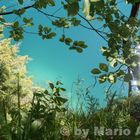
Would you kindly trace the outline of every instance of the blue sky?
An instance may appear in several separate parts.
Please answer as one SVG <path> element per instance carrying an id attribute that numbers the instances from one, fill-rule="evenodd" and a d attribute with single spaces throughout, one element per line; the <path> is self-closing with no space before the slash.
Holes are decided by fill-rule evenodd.
<path id="1" fill-rule="evenodd" d="M 66 46 L 58 41 L 59 38 L 62 33 L 62 29 L 54 29 L 55 32 L 57 32 L 58 36 L 51 40 L 42 40 L 39 36 L 30 34 L 25 34 L 25 38 L 21 41 L 20 50 L 20 54 L 23 55 L 29 55 L 32 59 L 33 60 L 29 62 L 27 66 L 28 70 L 28 74 L 32 76 L 34 81 L 41 86 L 46 86 L 47 81 L 51 80 L 52 81 L 60 80 L 64 83 L 64 87 L 67 89 L 67 93 L 65 94 L 72 95 L 71 91 L 72 83 L 77 80 L 78 76 L 85 80 L 85 85 L 90 85 L 94 83 L 94 79 L 91 73 L 90 72 L 92 68 L 97 67 L 100 62 L 104 62 L 105 61 L 100 52 L 100 47 L 105 45 L 105 41 L 92 31 L 90 31 L 81 27 L 71 28 L 71 29 L 67 29 L 65 30 L 66 36 L 71 37 L 76 40 L 82 40 L 86 42 L 86 43 L 89 47 L 81 54 L 79 54 L 74 51 L 70 51 L 67 46 Z M 44 25 L 52 26 L 51 25 L 48 19 L 44 16 L 37 12 L 33 10 L 29 10 L 26 14 L 27 17 L 33 14 L 35 25 L 36 26 L 41 23 Z M 101 85 L 97 84 L 95 88 L 93 89 L 91 93 L 96 97 L 100 99 L 100 102 L 103 102 L 104 98 L 104 90 L 106 89 L 106 85 Z M 121 9 L 121 11 L 127 15 L 129 15 L 130 11 L 130 6 L 126 6 L 122 1 L 119 5 Z M 56 10 L 54 9 L 48 9 L 47 12 L 52 13 Z M 62 15 L 64 15 L 63 10 L 62 10 L 57 14 Z M 31 31 L 36 31 L 35 28 L 32 28 Z M 98 23 L 94 22 L 96 27 Z"/>

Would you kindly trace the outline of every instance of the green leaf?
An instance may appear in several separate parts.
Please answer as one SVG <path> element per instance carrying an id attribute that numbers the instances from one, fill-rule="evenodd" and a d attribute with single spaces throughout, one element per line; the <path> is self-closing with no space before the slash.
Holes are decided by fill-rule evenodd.
<path id="1" fill-rule="evenodd" d="M 125 72 L 123 70 L 119 70 L 116 74 L 117 74 L 117 77 L 121 77 L 125 75 Z"/>
<path id="2" fill-rule="evenodd" d="M 66 89 L 64 88 L 59 88 L 59 91 L 62 92 L 66 91 Z"/>
<path id="3" fill-rule="evenodd" d="M 25 24 L 25 26 L 32 26 L 33 24 L 33 18 L 29 18 L 29 19 L 25 17 L 24 16 L 23 21 Z"/>
<path id="4" fill-rule="evenodd" d="M 56 37 L 56 33 L 54 32 L 49 33 L 46 37 L 48 39 L 50 39 L 54 37 L 55 35 Z"/>
<path id="5" fill-rule="evenodd" d="M 106 80 L 106 76 L 107 78 L 106 74 L 102 74 L 104 75 L 100 75 L 98 79 L 99 83 L 101 84 L 105 82 Z"/>
<path id="6" fill-rule="evenodd" d="M 115 83 L 117 79 L 115 74 L 111 73 L 109 73 L 108 77 L 108 81 L 113 84 L 114 83 Z"/>
<path id="7" fill-rule="evenodd" d="M 59 40 L 60 42 L 64 42 L 65 40 L 65 35 L 63 34 L 61 38 Z"/>
<path id="8" fill-rule="evenodd" d="M 49 83 L 50 88 L 53 89 L 54 89 L 54 84 L 53 83 Z"/>
<path id="9" fill-rule="evenodd" d="M 68 101 L 66 98 L 63 98 L 59 96 L 56 97 L 57 101 L 58 101 L 64 104 L 65 103 Z"/>
<path id="10" fill-rule="evenodd" d="M 17 20 L 13 25 L 14 29 L 15 28 L 19 27 L 19 22 Z"/>
<path id="11" fill-rule="evenodd" d="M 46 8 L 49 3 L 51 6 L 51 2 L 50 4 L 51 0 L 36 0 L 35 4 L 35 8 L 42 9 L 42 8 Z"/>
<path id="12" fill-rule="evenodd" d="M 117 62 L 116 58 L 109 58 L 109 60 L 110 66 L 115 67 L 116 67 L 118 63 Z"/>
<path id="13" fill-rule="evenodd" d="M 97 2 L 101 0 L 99 0 L 89 0 L 92 2 Z"/>
<path id="14" fill-rule="evenodd" d="M 12 30 L 10 32 L 10 37 L 14 39 L 16 41 L 20 41 L 18 40 L 23 39 L 24 35 L 23 37 L 23 28 L 18 26 L 18 22 L 16 22 L 14 26 L 13 24 Z"/>
<path id="15" fill-rule="evenodd" d="M 56 85 L 63 85 L 63 83 L 59 81 L 58 82 L 57 80 Z"/>
<path id="16" fill-rule="evenodd" d="M 71 19 L 72 25 L 77 26 L 79 25 L 81 21 L 77 19 L 74 17 Z"/>
<path id="17" fill-rule="evenodd" d="M 13 10 L 13 13 L 19 16 L 20 16 L 25 13 L 25 9 L 23 8 L 18 10 Z"/>
<path id="18" fill-rule="evenodd" d="M 23 4 L 23 0 L 18 0 L 19 4 Z"/>
<path id="19" fill-rule="evenodd" d="M 51 6 L 55 6 L 55 2 L 52 0 L 48 0 L 48 1 Z"/>
<path id="20" fill-rule="evenodd" d="M 77 15 L 77 14 L 79 11 L 79 3 L 77 2 L 72 2 L 68 4 L 66 9 L 68 13 L 68 16 L 73 16 Z"/>
<path id="21" fill-rule="evenodd" d="M 100 22 L 104 21 L 103 20 L 103 18 L 101 17 L 97 17 L 97 20 Z"/>
<path id="22" fill-rule="evenodd" d="M 70 44 L 73 40 L 70 38 L 66 38 L 65 40 L 65 44 L 67 45 L 71 45 Z"/>
<path id="23" fill-rule="evenodd" d="M 76 50 L 78 53 L 82 53 L 83 51 L 83 49 L 79 47 L 77 47 Z"/>
<path id="24" fill-rule="evenodd" d="M 71 50 L 76 50 L 78 48 L 74 46 L 74 45 L 68 48 Z"/>
<path id="25" fill-rule="evenodd" d="M 28 18 L 24 17 L 23 20 L 23 22 L 28 23 L 32 22 L 33 20 L 33 18 Z"/>
<path id="26" fill-rule="evenodd" d="M 99 68 L 103 71 L 108 72 L 108 65 L 104 64 L 105 63 L 100 63 Z"/>
<path id="27" fill-rule="evenodd" d="M 132 75 L 130 74 L 126 74 L 124 77 L 124 81 L 126 82 L 130 82 L 128 81 L 132 80 Z"/>
<path id="28" fill-rule="evenodd" d="M 34 95 L 41 98 L 42 96 L 43 98 L 43 94 L 41 93 L 34 93 Z"/>
<path id="29" fill-rule="evenodd" d="M 95 68 L 92 70 L 91 69 L 91 73 L 94 74 L 100 74 L 101 72 L 99 69 Z"/>
<path id="30" fill-rule="evenodd" d="M 49 94 L 48 90 L 45 90 L 44 92 L 47 96 Z"/>

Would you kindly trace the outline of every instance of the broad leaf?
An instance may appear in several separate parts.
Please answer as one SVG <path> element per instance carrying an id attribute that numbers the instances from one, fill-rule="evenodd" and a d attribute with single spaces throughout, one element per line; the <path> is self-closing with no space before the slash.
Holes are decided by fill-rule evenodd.
<path id="1" fill-rule="evenodd" d="M 100 75 L 98 79 L 99 83 L 101 84 L 105 82 L 107 77 L 106 74 L 102 74 L 104 75 Z"/>
<path id="2" fill-rule="evenodd" d="M 58 96 L 56 97 L 57 101 L 61 102 L 63 104 L 67 102 L 68 100 L 65 98 Z"/>
<path id="3" fill-rule="evenodd" d="M 91 69 L 91 73 L 94 74 L 100 74 L 101 72 L 99 69 L 95 68 L 92 70 Z"/>
<path id="4" fill-rule="evenodd" d="M 113 84 L 115 83 L 117 79 L 115 75 L 112 73 L 111 72 L 108 76 L 108 81 Z"/>
<path id="5" fill-rule="evenodd" d="M 19 4 L 23 4 L 23 0 L 18 0 Z"/>
<path id="6" fill-rule="evenodd" d="M 79 11 L 79 3 L 77 2 L 72 2 L 68 4 L 65 9 L 67 10 L 68 14 L 68 16 L 73 16 L 77 15 L 77 14 Z"/>
<path id="7" fill-rule="evenodd" d="M 132 75 L 130 74 L 126 74 L 124 77 L 124 81 L 126 82 L 130 82 L 128 81 L 132 80 Z"/>
<path id="8" fill-rule="evenodd" d="M 101 62 L 99 66 L 102 71 L 108 72 L 108 66 L 106 64 L 102 63 Z"/>

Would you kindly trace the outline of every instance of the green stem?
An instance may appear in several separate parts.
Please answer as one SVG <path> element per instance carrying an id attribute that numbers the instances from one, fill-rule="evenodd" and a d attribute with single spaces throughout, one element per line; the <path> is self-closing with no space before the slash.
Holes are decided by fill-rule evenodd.
<path id="1" fill-rule="evenodd" d="M 21 140 L 22 136 L 21 138 L 21 111 L 20 98 L 20 84 L 19 75 L 18 73 L 17 85 L 17 89 L 18 103 L 18 140 Z"/>

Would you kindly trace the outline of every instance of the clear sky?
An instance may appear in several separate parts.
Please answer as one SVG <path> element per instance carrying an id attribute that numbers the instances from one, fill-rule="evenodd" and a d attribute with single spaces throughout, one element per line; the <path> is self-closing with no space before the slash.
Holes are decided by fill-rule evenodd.
<path id="1" fill-rule="evenodd" d="M 71 29 L 67 29 L 65 30 L 66 36 L 71 37 L 76 40 L 82 40 L 86 42 L 86 43 L 89 47 L 88 48 L 84 50 L 84 52 L 80 54 L 74 51 L 70 51 L 67 46 L 66 46 L 58 41 L 59 38 L 62 33 L 62 29 L 56 29 L 58 28 L 53 29 L 58 33 L 58 36 L 51 40 L 43 40 L 39 37 L 36 35 L 29 34 L 25 34 L 25 38 L 21 41 L 20 50 L 20 54 L 23 55 L 29 55 L 32 59 L 33 60 L 29 62 L 27 66 L 29 73 L 29 75 L 33 76 L 33 80 L 38 84 L 42 86 L 45 86 L 47 81 L 51 80 L 52 81 L 61 80 L 64 84 L 64 86 L 67 90 L 67 94 L 72 95 L 71 91 L 72 83 L 77 80 L 78 76 L 85 80 L 85 84 L 88 85 L 94 84 L 94 79 L 91 73 L 90 74 L 91 69 L 98 66 L 99 62 L 103 62 L 105 61 L 100 52 L 100 47 L 105 45 L 105 41 L 92 31 L 90 31 L 81 27 L 72 28 Z M 42 23 L 49 26 L 50 24 L 49 20 L 44 16 L 39 13 L 38 13 L 33 10 L 29 10 L 26 14 L 27 16 L 34 15 L 35 26 L 41 23 Z M 103 102 L 104 94 L 104 90 L 106 89 L 106 85 L 102 85 L 97 84 L 95 88 L 92 90 L 92 94 L 96 97 L 100 99 L 101 102 Z M 119 5 L 121 9 L 121 11 L 127 15 L 129 15 L 130 11 L 130 6 L 126 6 L 122 0 Z M 54 13 L 53 12 L 55 9 L 50 10 L 50 9 L 45 10 L 50 13 Z M 63 14 L 63 9 L 58 12 L 59 16 Z M 97 26 L 95 22 L 93 26 Z M 36 29 L 32 29 L 31 31 L 35 30 Z"/>

